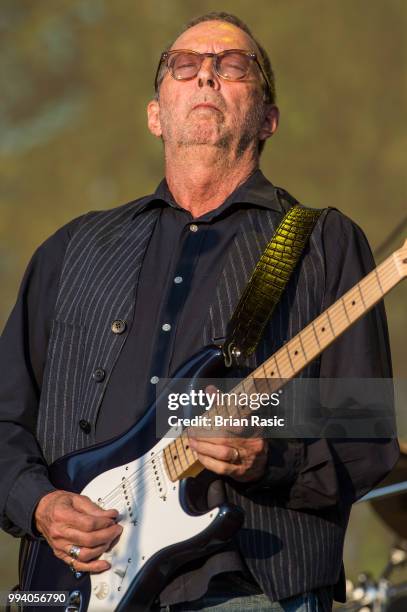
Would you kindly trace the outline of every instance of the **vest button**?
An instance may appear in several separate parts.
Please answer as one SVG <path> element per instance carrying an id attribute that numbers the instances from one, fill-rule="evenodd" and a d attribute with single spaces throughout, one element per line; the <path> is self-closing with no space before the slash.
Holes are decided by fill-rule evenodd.
<path id="1" fill-rule="evenodd" d="M 79 421 L 79 425 L 83 432 L 87 434 L 89 434 L 91 431 L 91 423 L 88 421 L 84 419 L 82 419 Z"/>
<path id="2" fill-rule="evenodd" d="M 92 375 L 92 376 L 96 382 L 101 382 L 104 380 L 106 373 L 104 369 L 99 367 L 95 369 Z"/>
<path id="3" fill-rule="evenodd" d="M 111 328 L 112 332 L 116 334 L 122 334 L 126 329 L 126 321 L 119 319 L 112 322 Z"/>

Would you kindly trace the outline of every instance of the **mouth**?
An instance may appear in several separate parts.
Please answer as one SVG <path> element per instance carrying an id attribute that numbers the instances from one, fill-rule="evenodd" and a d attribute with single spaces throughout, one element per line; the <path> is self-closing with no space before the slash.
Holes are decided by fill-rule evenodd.
<path id="1" fill-rule="evenodd" d="M 213 104 L 209 103 L 200 103 L 196 105 L 195 105 L 192 110 L 194 110 L 200 108 L 207 108 L 215 110 L 219 112 L 220 112 L 220 109 Z"/>

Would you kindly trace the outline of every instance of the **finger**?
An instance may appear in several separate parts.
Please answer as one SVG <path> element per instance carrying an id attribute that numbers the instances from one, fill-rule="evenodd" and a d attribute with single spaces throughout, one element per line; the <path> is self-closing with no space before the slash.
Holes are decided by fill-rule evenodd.
<path id="1" fill-rule="evenodd" d="M 72 560 L 72 558 L 64 553 L 57 552 L 53 551 L 55 555 L 76 571 L 81 572 L 87 572 L 100 573 L 110 568 L 111 564 L 104 560 L 95 560 L 88 562 L 82 562 L 78 560 Z"/>
<path id="2" fill-rule="evenodd" d="M 74 559 L 80 562 L 89 562 L 98 559 L 102 554 L 108 550 L 110 544 L 104 544 L 104 545 L 93 547 L 92 548 L 86 547 L 79 547 L 79 554 Z M 70 552 L 73 545 L 66 541 L 58 542 L 58 546 L 57 550 L 60 550 L 62 554 L 66 555 L 67 553 L 71 558 L 73 558 Z"/>
<path id="3" fill-rule="evenodd" d="M 202 441 L 209 442 L 213 444 L 218 444 L 235 448 L 243 449 L 254 454 L 262 453 L 267 446 L 267 443 L 265 439 L 260 437 L 253 438 L 237 437 L 215 437 L 213 438 L 205 436 L 201 436 L 195 437 L 194 435 L 193 440 L 200 442 Z"/>
<path id="4" fill-rule="evenodd" d="M 233 476 L 236 474 L 240 474 L 239 467 L 231 463 L 218 460 L 206 455 L 202 455 L 198 453 L 198 458 L 201 464 L 207 469 L 217 474 L 225 476 Z"/>
<path id="5" fill-rule="evenodd" d="M 240 441 L 244 442 L 245 438 L 239 438 L 235 437 L 233 438 L 229 437 L 221 436 L 212 437 L 199 435 L 200 436 L 193 436 L 192 439 L 197 442 L 207 442 L 213 444 L 226 446 L 233 447 L 240 446 Z"/>
<path id="6" fill-rule="evenodd" d="M 112 541 L 119 537 L 123 531 L 123 527 L 119 524 L 115 524 L 111 527 L 91 532 L 84 532 L 68 527 L 66 527 L 61 535 L 63 539 L 75 543 L 76 546 L 92 548 L 97 546 L 110 545 Z"/>
<path id="7" fill-rule="evenodd" d="M 204 440 L 197 441 L 196 439 L 191 442 L 191 446 L 199 455 L 203 455 L 225 462 L 234 463 L 237 455 L 236 452 L 238 450 L 240 456 L 240 449 L 227 445 L 223 445 Z"/>
<path id="8" fill-rule="evenodd" d="M 208 385 L 205 389 L 205 393 L 212 396 L 218 392 L 220 390 L 214 385 Z"/>
<path id="9" fill-rule="evenodd" d="M 116 524 L 115 519 L 109 515 L 105 516 L 95 516 L 81 512 L 69 506 L 64 506 L 66 505 L 55 508 L 53 518 L 53 522 L 59 523 L 61 525 L 72 527 L 81 531 L 92 532 L 100 529 L 104 529 Z"/>
<path id="10" fill-rule="evenodd" d="M 106 510 L 101 508 L 88 497 L 83 495 L 75 495 L 72 499 L 73 507 L 80 512 L 91 515 L 96 516 L 107 516 L 111 518 L 116 518 L 119 514 L 118 510 L 112 508 Z"/>

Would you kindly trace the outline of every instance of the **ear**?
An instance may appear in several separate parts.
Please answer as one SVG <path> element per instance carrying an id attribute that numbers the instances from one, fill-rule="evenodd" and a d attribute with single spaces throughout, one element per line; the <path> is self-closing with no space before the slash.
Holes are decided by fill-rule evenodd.
<path id="1" fill-rule="evenodd" d="M 147 107 L 147 111 L 148 127 L 151 133 L 157 137 L 161 137 L 162 133 L 160 120 L 159 113 L 159 101 L 154 99 L 148 103 Z"/>
<path id="2" fill-rule="evenodd" d="M 261 140 L 266 140 L 272 136 L 276 131 L 278 127 L 279 121 L 279 115 L 280 115 L 278 107 L 276 105 L 268 104 L 267 106 L 265 115 L 262 127 L 260 131 L 259 138 Z"/>

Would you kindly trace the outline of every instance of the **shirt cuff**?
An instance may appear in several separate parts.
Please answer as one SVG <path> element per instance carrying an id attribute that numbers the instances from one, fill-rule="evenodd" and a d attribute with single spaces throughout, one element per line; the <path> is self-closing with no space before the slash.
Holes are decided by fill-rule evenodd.
<path id="1" fill-rule="evenodd" d="M 244 494 L 250 494 L 268 488 L 288 488 L 294 483 L 298 475 L 303 462 L 304 452 L 304 444 L 302 441 L 293 439 L 267 439 L 268 446 L 267 461 L 264 475 L 258 480 L 244 483 Z"/>
<path id="2" fill-rule="evenodd" d="M 23 535 L 28 534 L 33 537 L 39 537 L 40 533 L 36 530 L 34 520 L 34 511 L 41 498 L 45 495 L 56 490 L 43 471 L 36 471 L 28 470 L 21 473 L 15 482 L 8 495 L 6 506 L 6 515 L 12 524 L 8 530 L 13 535 L 20 537 Z"/>

